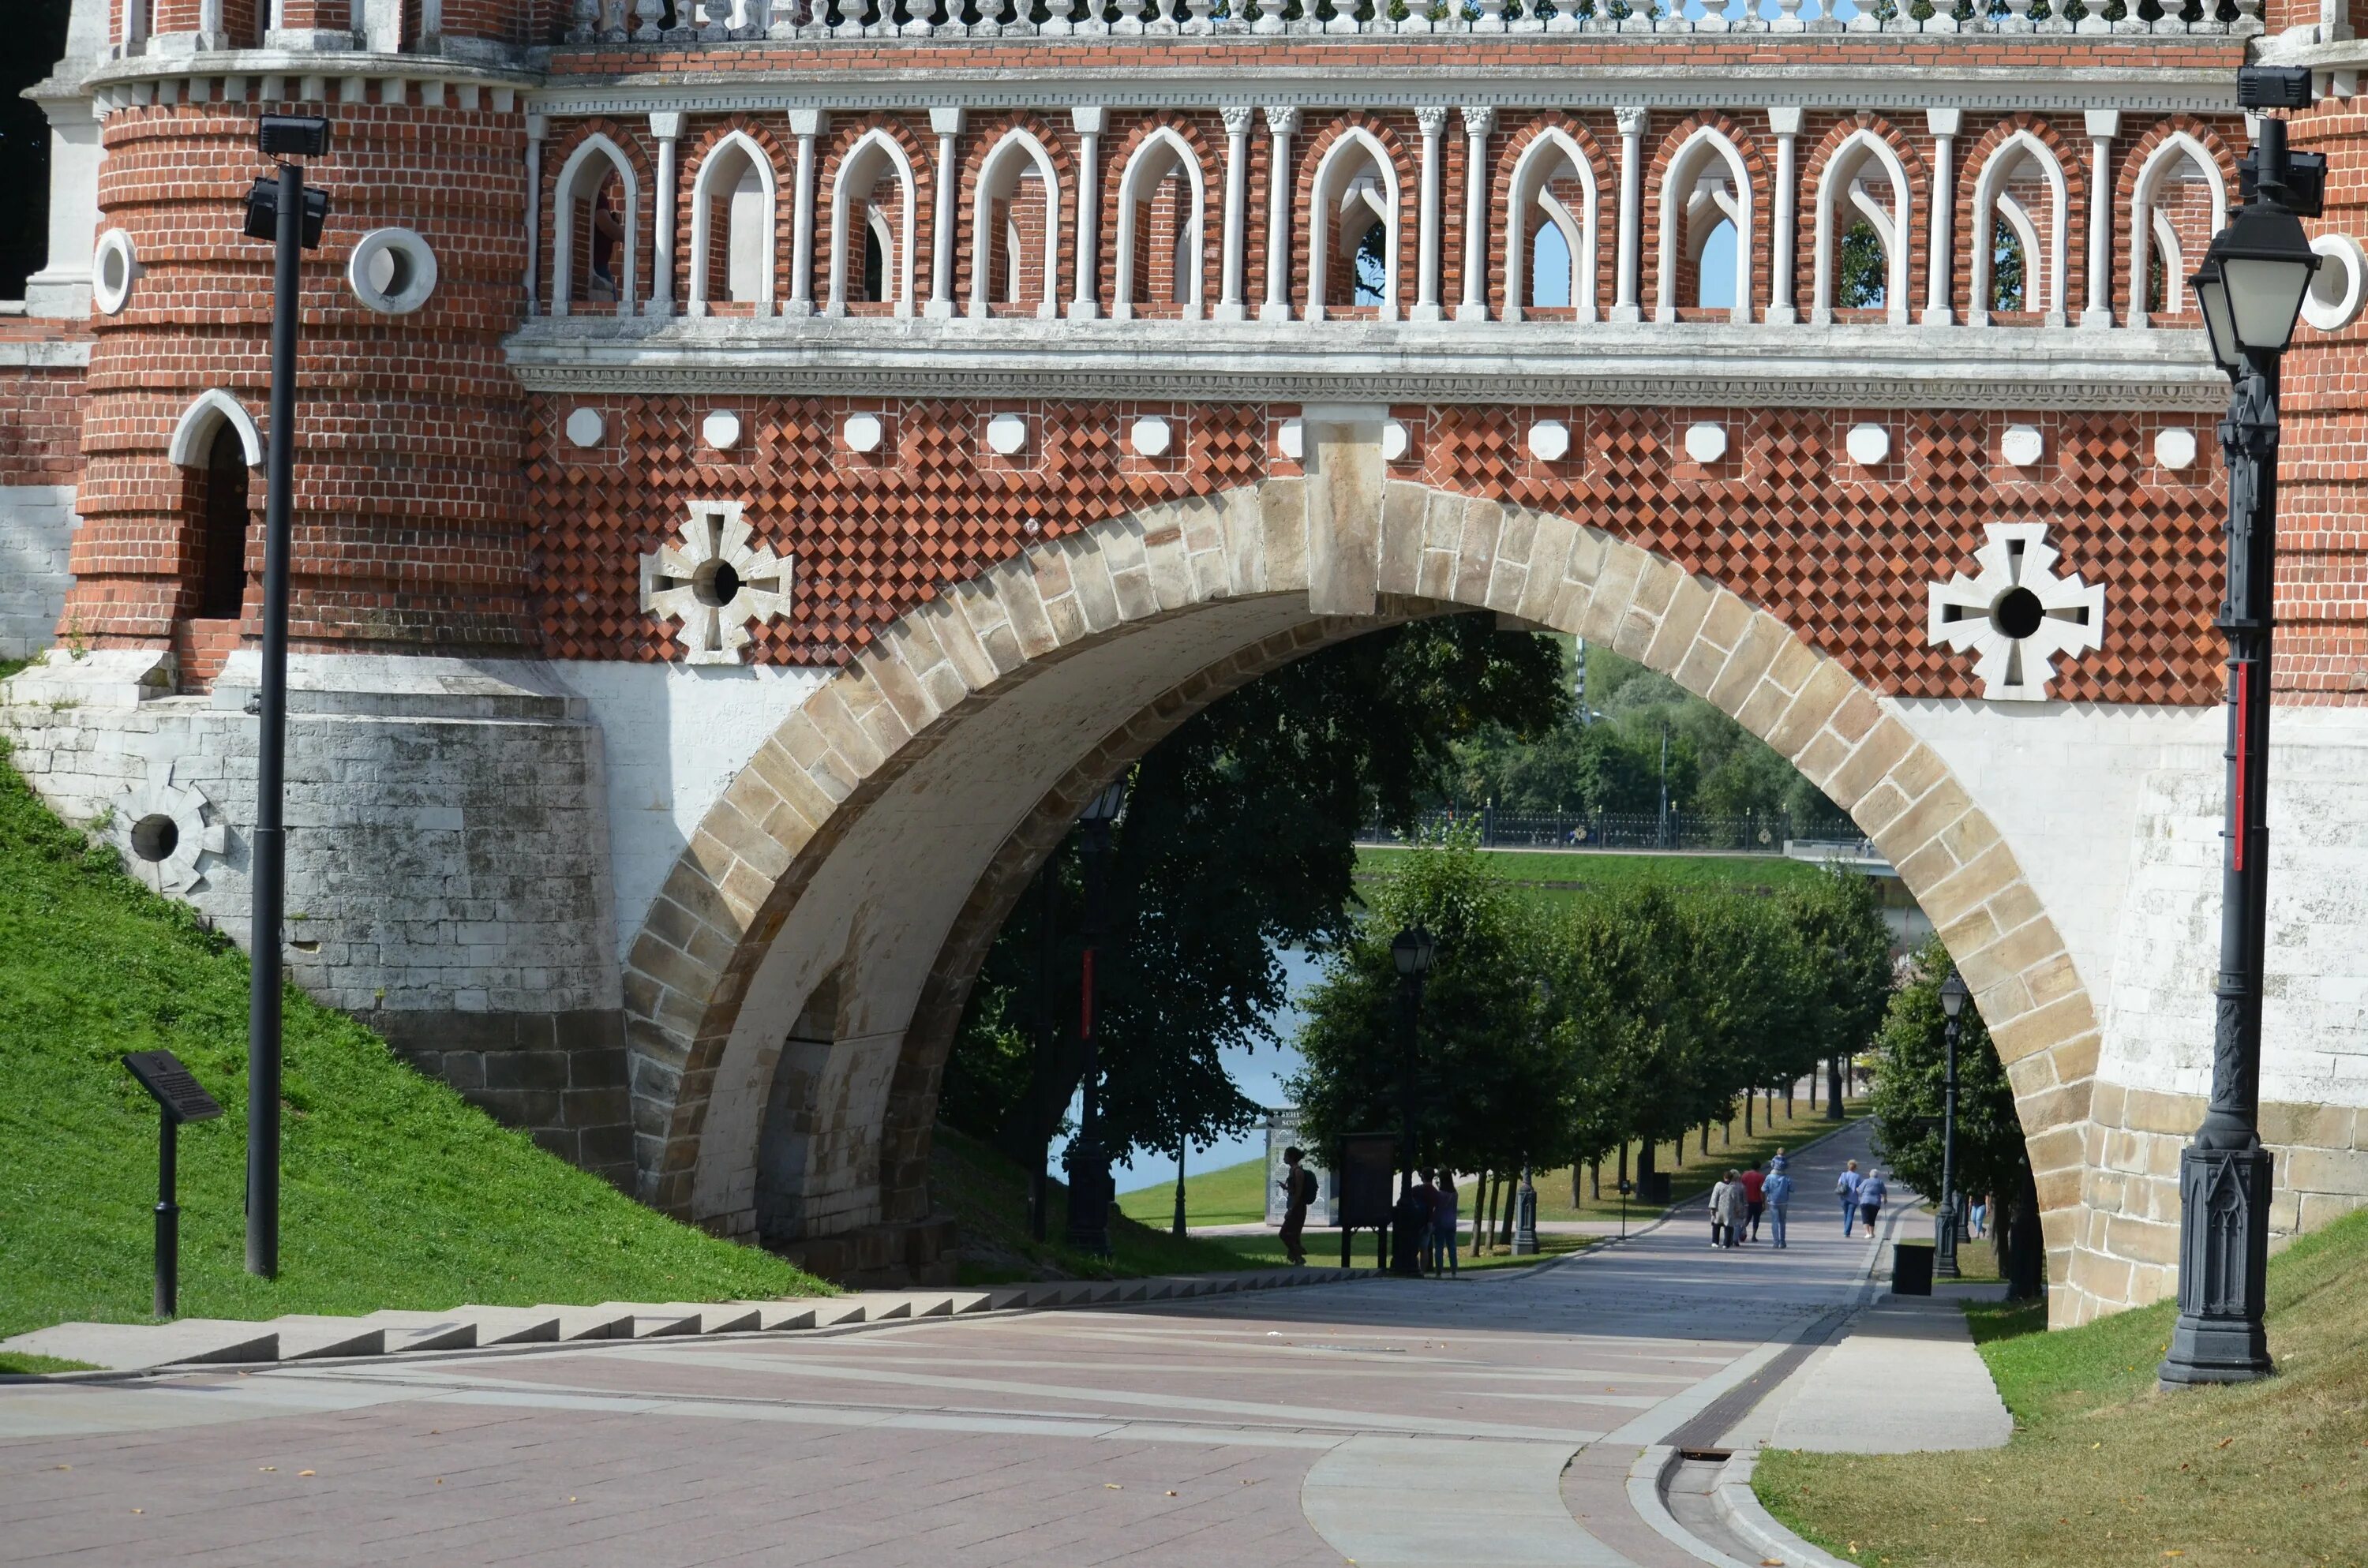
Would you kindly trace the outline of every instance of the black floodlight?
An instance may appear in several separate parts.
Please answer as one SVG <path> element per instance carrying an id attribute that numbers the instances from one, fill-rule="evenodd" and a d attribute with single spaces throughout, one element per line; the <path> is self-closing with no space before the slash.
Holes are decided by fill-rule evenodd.
<path id="1" fill-rule="evenodd" d="M 266 115 L 260 118 L 258 135 L 260 151 L 268 157 L 323 156 L 327 151 L 330 122 L 324 117 Z"/>
<path id="2" fill-rule="evenodd" d="M 2301 109 L 2309 108 L 2313 100 L 2312 72 L 2309 68 L 2248 65 L 2238 69 L 2238 108 L 2248 110 Z"/>
<path id="3" fill-rule="evenodd" d="M 256 178 L 247 195 L 244 233 L 247 238 L 268 242 L 277 239 L 279 183 L 276 178 L 266 176 Z M 329 205 L 325 191 L 309 186 L 302 190 L 303 209 L 301 222 L 301 244 L 307 250 L 319 248 Z"/>
<path id="4" fill-rule="evenodd" d="M 2277 195 L 2282 203 L 2304 218 L 2322 217 L 2328 165 L 2325 153 L 2292 151 L 2285 155 L 2287 173 L 2283 187 Z M 2257 149 L 2248 151 L 2239 161 L 2239 200 L 2248 204 L 2257 199 L 2259 189 Z"/>

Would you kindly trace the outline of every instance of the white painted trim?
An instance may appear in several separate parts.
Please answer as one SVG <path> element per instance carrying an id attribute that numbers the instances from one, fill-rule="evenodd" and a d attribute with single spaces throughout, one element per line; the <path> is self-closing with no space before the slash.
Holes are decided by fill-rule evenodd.
<path id="1" fill-rule="evenodd" d="M 2027 130 L 2019 130 L 1992 150 L 1976 178 L 1972 215 L 1971 280 L 1967 324 L 1985 325 L 1989 316 L 1990 248 L 1994 209 L 2008 171 L 2025 151 L 2035 159 L 2051 190 L 2053 225 L 2042 287 L 2035 300 L 2030 282 L 2041 269 L 2034 246 L 2026 248 L 2026 308 L 2040 310 L 2047 325 L 2064 325 L 2068 278 L 2066 232 L 2068 225 L 2068 186 L 2064 170 L 2045 144 Z"/>
<path id="2" fill-rule="evenodd" d="M 1852 205 L 1870 220 L 1884 247 L 1886 267 L 1886 314 L 1893 325 L 1908 323 L 1909 236 L 1913 232 L 1910 187 L 1902 160 L 1885 140 L 1862 126 L 1843 140 L 1834 150 L 1822 169 L 1816 193 L 1816 248 L 1811 321 L 1821 324 L 1832 319 L 1835 255 L 1841 231 L 1835 210 L 1838 182 L 1846 178 L 1851 185 Z M 1859 188 L 1861 165 L 1871 154 L 1890 176 L 1894 206 L 1887 215 Z"/>
<path id="3" fill-rule="evenodd" d="M 1592 164 L 1576 140 L 1559 127 L 1550 127 L 1531 141 L 1517 158 L 1509 181 L 1504 267 L 1506 322 L 1520 322 L 1531 284 L 1526 218 L 1530 203 L 1543 197 L 1554 174 L 1544 155 L 1549 149 L 1559 153 L 1575 169 L 1584 192 L 1584 207 L 1575 233 L 1567 222 L 1555 219 L 1571 251 L 1570 304 L 1577 322 L 1597 320 L 1596 296 L 1600 270 L 1598 256 L 1600 187 Z M 1558 202 L 1548 208 L 1547 216 L 1554 221 Z"/>
<path id="4" fill-rule="evenodd" d="M 734 130 L 718 140 L 706 151 L 692 186 L 692 240 L 686 260 L 688 314 L 706 314 L 709 256 L 713 232 L 712 209 L 714 171 L 724 163 L 727 151 L 739 151 L 757 173 L 764 198 L 760 232 L 764 238 L 763 256 L 755 314 L 769 316 L 776 295 L 777 246 L 774 238 L 778 218 L 778 175 L 764 149 L 744 131 Z M 730 262 L 726 256 L 727 290 Z"/>
<path id="5" fill-rule="evenodd" d="M 1389 264 L 1385 271 L 1383 297 L 1378 314 L 1382 321 L 1397 321 L 1399 313 L 1401 190 L 1395 162 L 1380 141 L 1362 127 L 1351 127 L 1327 147 L 1311 178 L 1308 245 L 1306 321 L 1316 322 L 1324 319 L 1327 258 L 1338 222 L 1339 203 L 1332 188 L 1334 176 L 1347 165 L 1348 149 L 1359 148 L 1376 166 L 1385 192 L 1386 211 L 1383 215 Z"/>
<path id="6" fill-rule="evenodd" d="M 1044 144 L 1025 127 L 1012 127 L 992 146 L 981 163 L 973 191 L 971 227 L 973 243 L 973 271 L 969 314 L 981 318 L 989 312 L 987 220 L 995 201 L 1008 201 L 1017 194 L 1018 176 L 1004 181 L 1004 165 L 1023 153 L 1034 165 L 1045 187 L 1046 214 L 1045 218 L 1043 297 L 1037 312 L 1041 320 L 1056 318 L 1060 312 L 1059 254 L 1062 222 L 1062 192 L 1055 166 Z"/>
<path id="7" fill-rule="evenodd" d="M 561 318 L 570 314 L 575 209 L 579 199 L 589 202 L 593 192 L 578 193 L 575 188 L 585 167 L 596 153 L 608 159 L 619 174 L 625 192 L 625 210 L 621 215 L 623 262 L 617 278 L 616 314 L 632 315 L 634 279 L 638 276 L 639 184 L 629 158 L 605 133 L 594 132 L 573 151 L 555 183 L 551 315 Z"/>
<path id="8" fill-rule="evenodd" d="M 830 281 L 825 311 L 828 315 L 846 315 L 847 293 L 848 183 L 860 164 L 869 168 L 873 153 L 883 153 L 896 172 L 903 197 L 903 233 L 883 271 L 888 279 L 895 315 L 901 318 L 915 314 L 916 262 L 914 253 L 916 222 L 916 182 L 911 162 L 898 141 L 875 127 L 858 139 L 837 166 L 832 192 Z M 877 174 L 865 187 L 866 196 L 877 182 Z M 947 170 L 937 171 L 939 179 L 949 177 Z"/>
<path id="9" fill-rule="evenodd" d="M 1713 126 L 1699 126 L 1679 148 L 1663 169 L 1659 219 L 1656 321 L 1674 324 L 1678 308 L 1674 298 L 1678 216 L 1684 209 L 1668 199 L 1671 190 L 1687 191 L 1699 177 L 1698 164 L 1704 155 L 1716 155 L 1725 162 L 1742 213 L 1737 224 L 1736 297 L 1731 307 L 1730 325 L 1748 325 L 1751 320 L 1751 280 L 1753 272 L 1752 190 L 1746 163 L 1735 142 Z"/>
<path id="10" fill-rule="evenodd" d="M 194 399 L 179 417 L 168 444 L 167 460 L 178 467 L 205 467 L 217 426 L 226 421 L 237 431 L 247 467 L 260 467 L 265 458 L 264 444 L 254 418 L 232 394 L 221 389 L 208 389 Z"/>
<path id="11" fill-rule="evenodd" d="M 2130 286 L 2127 324 L 2139 329 L 2147 325 L 2148 281 L 2153 245 L 2159 242 L 2150 220 L 2168 217 L 2156 207 L 2162 181 L 2177 162 L 2185 157 L 2201 166 L 2214 199 L 2211 232 L 2215 233 L 2226 223 L 2228 204 L 2227 186 L 2218 165 L 2192 133 L 2179 130 L 2150 152 L 2134 182 L 2131 201 Z M 2185 289 L 2182 255 L 2170 271 L 2165 300 L 2166 313 L 2175 313 Z"/>
<path id="12" fill-rule="evenodd" d="M 1114 319 L 1130 319 L 1133 303 L 1133 267 L 1135 241 L 1136 182 L 1148 173 L 1149 155 L 1156 147 L 1168 147 L 1189 174 L 1192 194 L 1190 221 L 1196 239 L 1188 304 L 1191 319 L 1202 312 L 1205 262 L 1206 186 L 1203 170 L 1190 146 L 1171 127 L 1162 126 L 1144 138 L 1130 156 L 1121 176 L 1118 195 L 1119 210 L 1116 235 L 1116 277 L 1111 314 Z"/>

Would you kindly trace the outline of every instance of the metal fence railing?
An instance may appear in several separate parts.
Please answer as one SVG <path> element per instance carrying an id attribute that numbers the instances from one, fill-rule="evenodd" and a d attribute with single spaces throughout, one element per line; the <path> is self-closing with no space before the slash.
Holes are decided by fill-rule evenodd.
<path id="1" fill-rule="evenodd" d="M 1782 855 L 1788 839 L 1854 844 L 1863 836 L 1849 818 L 1796 819 L 1789 813 L 1720 815 L 1689 812 L 1521 812 L 1486 808 L 1424 812 L 1416 825 L 1421 838 L 1437 838 L 1453 826 L 1474 830 L 1482 846 L 1713 851 Z M 1358 842 L 1374 845 L 1404 844 L 1407 837 L 1377 822 L 1360 834 Z"/>

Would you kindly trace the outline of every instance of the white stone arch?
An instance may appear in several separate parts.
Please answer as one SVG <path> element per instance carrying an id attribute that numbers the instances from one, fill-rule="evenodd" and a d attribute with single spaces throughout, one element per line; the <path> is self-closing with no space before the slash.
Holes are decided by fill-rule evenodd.
<path id="1" fill-rule="evenodd" d="M 2126 323 L 2136 329 L 2147 326 L 2148 276 L 2157 245 L 2167 253 L 2166 313 L 2177 313 L 2185 289 L 2186 257 L 2180 252 L 2175 228 L 2157 205 L 2163 182 L 2181 162 L 2191 162 L 2201 169 L 2213 195 L 2212 233 L 2217 233 L 2227 221 L 2228 194 L 2221 168 L 2198 139 L 2186 131 L 2177 131 L 2155 148 L 2142 164 L 2133 186 L 2131 199 L 2130 287 Z"/>
<path id="2" fill-rule="evenodd" d="M 208 389 L 193 400 L 179 417 L 168 443 L 167 460 L 176 467 L 206 467 L 219 426 L 226 423 L 237 432 L 246 467 L 259 467 L 265 460 L 264 445 L 255 420 L 233 395 L 221 389 Z"/>
<path id="3" fill-rule="evenodd" d="M 1730 214 L 1736 226 L 1736 264 L 1730 322 L 1747 325 L 1751 320 L 1753 193 L 1746 161 L 1735 142 L 1717 127 L 1706 125 L 1696 128 L 1664 166 L 1659 217 L 1656 319 L 1662 322 L 1677 321 L 1676 278 L 1680 224 L 1691 215 L 1692 192 L 1711 159 L 1723 165 L 1735 192 L 1735 211 Z"/>
<path id="4" fill-rule="evenodd" d="M 1184 167 L 1190 184 L 1194 265 L 1189 277 L 1188 319 L 1198 319 L 1203 309 L 1206 200 L 1205 176 L 1189 142 L 1170 126 L 1161 126 L 1144 139 L 1128 159 L 1119 185 L 1113 320 L 1130 319 L 1133 312 L 1133 277 L 1136 235 L 1137 183 L 1149 180 L 1153 187 L 1167 176 L 1168 162 L 1154 161 L 1155 151 Z"/>
<path id="5" fill-rule="evenodd" d="M 1520 322 L 1531 284 L 1528 209 L 1536 200 L 1562 232 L 1571 257 L 1570 301 L 1576 321 L 1596 321 L 1599 187 L 1592 164 L 1576 140 L 1558 127 L 1549 127 L 1528 143 L 1515 162 L 1508 191 L 1504 321 Z M 1555 172 L 1557 156 L 1573 166 L 1583 190 L 1583 210 L 1574 215 L 1545 192 Z"/>
<path id="6" fill-rule="evenodd" d="M 1846 185 L 1850 210 L 1868 219 L 1884 247 L 1886 266 L 1885 311 L 1891 324 L 1908 324 L 1909 236 L 1913 233 L 1910 186 L 1904 165 L 1888 141 L 1863 126 L 1837 144 L 1821 173 L 1816 199 L 1816 251 L 1813 278 L 1812 323 L 1821 324 L 1831 321 L 1837 251 L 1842 232 L 1850 226 L 1841 210 Z M 1886 211 L 1862 189 L 1862 170 L 1871 159 L 1889 176 L 1893 206 Z"/>
<path id="7" fill-rule="evenodd" d="M 597 190 L 600 174 L 594 166 L 596 159 L 605 159 L 619 176 L 625 198 L 625 210 L 620 216 L 622 261 L 617 280 L 616 314 L 632 315 L 635 280 L 638 275 L 639 187 L 631 161 L 620 147 L 603 132 L 595 132 L 579 143 L 564 165 L 554 187 L 551 314 L 569 315 L 572 291 L 575 209 L 579 201 L 588 203 Z"/>
<path id="8" fill-rule="evenodd" d="M 1062 191 L 1054 162 L 1040 139 L 1025 127 L 1014 126 L 995 142 L 979 165 L 972 208 L 973 261 L 970 314 L 975 317 L 988 314 L 989 256 L 993 247 L 988 225 L 996 201 L 1009 201 L 1017 194 L 1021 162 L 1033 166 L 1045 189 L 1045 230 L 1043 239 L 1043 292 L 1036 312 L 1041 319 L 1055 319 L 1060 313 L 1059 251 L 1062 230 Z"/>
<path id="9" fill-rule="evenodd" d="M 831 259 L 825 314 L 844 315 L 847 308 L 847 241 L 851 227 L 849 207 L 850 185 L 862 176 L 858 190 L 866 197 L 876 184 L 882 163 L 894 170 L 902 194 L 902 222 L 893 245 L 885 247 L 883 276 L 897 318 L 912 316 L 916 282 L 915 247 L 916 182 L 911 160 L 899 142 L 876 126 L 856 140 L 840 161 L 834 177 L 831 202 Z M 872 220 L 868 212 L 861 220 L 868 224 Z"/>
<path id="10" fill-rule="evenodd" d="M 1341 209 L 1349 196 L 1353 175 L 1362 160 L 1372 162 L 1383 194 L 1379 216 L 1384 229 L 1387 257 L 1383 299 L 1377 313 L 1382 321 L 1398 319 L 1400 292 L 1400 184 L 1395 165 L 1383 142 L 1363 127 L 1351 127 L 1332 142 L 1320 159 L 1311 183 L 1310 219 L 1308 226 L 1307 321 L 1324 320 L 1327 264 Z"/>
<path id="11" fill-rule="evenodd" d="M 1999 204 L 2007 177 L 2027 154 L 2039 166 L 2050 192 L 2050 232 L 2044 258 L 2027 232 L 2036 227 L 2027 221 L 2015 227 L 2025 246 L 2026 309 L 2041 312 L 2045 325 L 2064 325 L 2067 269 L 2068 186 L 2062 167 L 2045 143 L 2027 130 L 2018 130 L 1992 150 L 1976 177 L 1972 212 L 1971 268 L 1967 324 L 1987 324 L 1990 311 L 1992 236 L 1998 217 L 2003 215 L 2014 226 L 2014 212 L 2002 212 Z M 2009 207 L 2020 210 L 2020 203 L 2008 199 Z"/>
<path id="12" fill-rule="evenodd" d="M 778 176 L 765 149 L 745 132 L 734 129 L 709 148 L 693 184 L 687 314 L 706 315 L 710 247 L 713 237 L 712 203 L 718 193 L 715 187 L 724 174 L 741 175 L 744 170 L 754 171 L 762 195 L 754 222 L 762 251 L 753 302 L 755 315 L 770 315 L 775 296 Z M 726 244 L 735 251 L 741 240 L 737 210 L 730 218 Z"/>

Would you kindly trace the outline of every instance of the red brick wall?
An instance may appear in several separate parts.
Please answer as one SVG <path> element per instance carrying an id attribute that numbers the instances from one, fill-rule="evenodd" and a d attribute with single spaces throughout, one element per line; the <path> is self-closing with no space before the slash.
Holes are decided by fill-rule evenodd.
<path id="1" fill-rule="evenodd" d="M 1520 502 L 1600 525 L 1711 575 L 1784 619 L 1879 689 L 1916 696 L 1977 696 L 1967 660 L 1927 646 L 1925 584 L 1965 567 L 1988 522 L 2015 516 L 2049 518 L 2066 569 L 2107 585 L 2107 642 L 2100 653 L 2064 664 L 2054 694 L 2074 699 L 2197 703 L 2214 699 L 2220 652 L 2209 625 L 2217 601 L 2220 475 L 2207 438 L 2205 460 L 2178 474 L 2152 464 L 2153 434 L 2169 422 L 2207 433 L 2208 420 L 2121 415 L 1744 409 L 1405 407 L 1413 444 L 1393 475 Z M 938 590 L 1030 545 L 1161 498 L 1210 493 L 1296 468 L 1273 455 L 1277 425 L 1296 407 L 855 399 L 734 399 L 749 437 L 732 455 L 702 450 L 695 432 L 713 399 L 538 399 L 531 472 L 535 585 L 545 647 L 555 657 L 655 661 L 675 656 L 669 625 L 639 611 L 637 560 L 676 533 L 690 498 L 741 499 L 760 542 L 794 559 L 793 615 L 757 628 L 753 657 L 770 663 L 826 663 L 853 653 L 883 626 Z M 1879 470 L 1861 471 L 1840 455 L 1843 434 L 1861 419 L 1887 425 L 1898 456 Z M 1176 450 L 1155 463 L 1124 451 L 1124 429 L 1143 413 L 1175 421 Z M 1030 448 L 1009 464 L 987 458 L 983 426 L 996 411 L 1030 418 Z M 2038 471 L 2013 470 L 1996 456 L 2007 423 L 2036 423 L 2050 454 Z M 559 426 L 579 403 L 604 409 L 616 437 L 596 453 L 567 446 Z M 855 410 L 889 414 L 884 449 L 859 458 L 837 439 L 839 421 Z M 1696 418 L 1728 426 L 1730 456 L 1707 470 L 1684 458 L 1680 437 Z M 1526 452 L 1529 423 L 1547 415 L 1572 425 L 1572 456 L 1545 464 Z"/>
<path id="2" fill-rule="evenodd" d="M 0 486 L 57 485 L 75 483 L 81 473 L 80 446 L 85 402 L 85 370 L 74 369 L 0 368 Z M 52 342 L 78 340 L 88 336 L 79 326 L 52 322 L 0 319 L 0 342 Z"/>
<path id="3" fill-rule="evenodd" d="M 518 319 L 524 146 L 521 118 L 422 103 L 415 83 L 404 103 L 338 104 L 333 155 L 313 167 L 333 205 L 324 246 L 304 264 L 291 631 L 300 646 L 354 646 L 385 642 L 523 651 L 536 637 L 523 601 L 519 399 L 496 345 Z M 66 615 L 99 641 L 164 646 L 190 608 L 185 567 L 191 542 L 182 478 L 164 456 L 171 432 L 192 399 L 211 386 L 227 389 L 263 424 L 268 404 L 270 248 L 240 235 L 241 195 L 262 166 L 252 150 L 256 102 L 122 109 L 108 120 L 99 195 L 103 221 L 132 235 L 144 270 L 123 313 L 96 318 L 74 573 Z M 415 315 L 386 318 L 360 308 L 343 283 L 347 249 L 362 232 L 395 223 L 420 231 L 437 253 L 440 279 L 434 297 Z"/>

